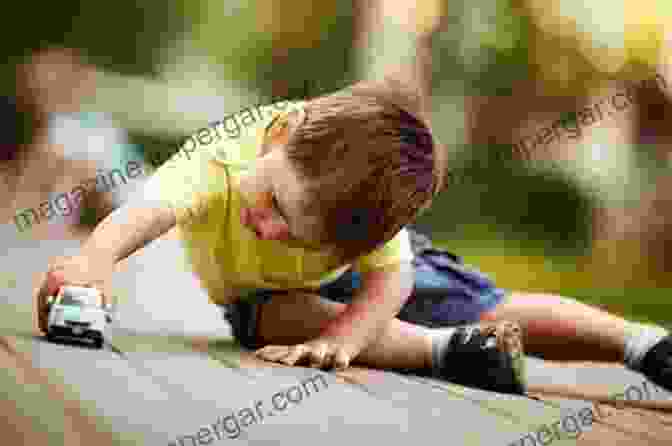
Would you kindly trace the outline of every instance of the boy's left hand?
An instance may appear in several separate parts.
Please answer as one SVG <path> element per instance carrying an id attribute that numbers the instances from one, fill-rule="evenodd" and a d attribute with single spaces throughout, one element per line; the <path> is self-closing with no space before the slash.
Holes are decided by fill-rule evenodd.
<path id="1" fill-rule="evenodd" d="M 361 350 L 355 343 L 345 339 L 321 337 L 309 342 L 292 346 L 269 345 L 256 351 L 255 356 L 268 361 L 281 363 L 292 366 L 306 363 L 311 367 L 325 369 L 334 368 L 337 370 L 342 370 L 348 367 L 351 361 L 358 355 Z"/>

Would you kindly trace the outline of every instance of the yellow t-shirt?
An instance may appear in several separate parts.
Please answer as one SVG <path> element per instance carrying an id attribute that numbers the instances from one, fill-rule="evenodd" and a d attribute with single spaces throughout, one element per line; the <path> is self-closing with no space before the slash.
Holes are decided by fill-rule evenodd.
<path id="1" fill-rule="evenodd" d="M 160 197 L 174 209 L 181 237 L 184 241 L 188 259 L 192 268 L 206 288 L 213 303 L 229 300 L 231 295 L 242 296 L 256 289 L 314 289 L 337 278 L 351 266 L 358 271 L 364 273 L 378 268 L 411 260 L 412 254 L 408 233 L 403 229 L 391 240 L 373 252 L 360 258 L 352 265 L 343 264 L 335 257 L 323 252 L 287 245 L 280 241 L 257 239 L 254 233 L 240 223 L 241 197 L 234 180 L 255 159 L 259 145 L 268 126 L 276 116 L 295 107 L 302 107 L 303 102 L 283 102 L 247 109 L 197 132 L 185 142 L 181 150 L 158 169 L 149 181 L 159 191 Z"/>

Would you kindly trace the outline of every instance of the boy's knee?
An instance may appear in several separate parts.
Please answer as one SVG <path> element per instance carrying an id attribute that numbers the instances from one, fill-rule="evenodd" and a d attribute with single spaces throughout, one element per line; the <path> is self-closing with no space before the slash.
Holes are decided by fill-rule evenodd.
<path id="1" fill-rule="evenodd" d="M 499 319 L 500 319 L 496 310 L 490 310 L 492 311 L 488 311 L 481 313 L 480 318 L 481 321 L 495 321 Z"/>

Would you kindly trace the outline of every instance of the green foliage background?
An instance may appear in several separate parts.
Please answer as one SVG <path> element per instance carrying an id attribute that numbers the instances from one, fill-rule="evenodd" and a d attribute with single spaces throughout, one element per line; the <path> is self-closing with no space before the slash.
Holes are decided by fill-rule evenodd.
<path id="1" fill-rule="evenodd" d="M 639 303 L 635 306 L 631 295 L 623 291 L 597 290 L 580 270 L 580 261 L 590 245 L 590 217 L 595 201 L 558 171 L 534 172 L 502 154 L 510 153 L 510 147 L 494 146 L 466 147 L 463 135 L 464 111 L 460 108 L 466 95 L 509 95 L 511 82 L 529 76 L 540 68 L 530 57 L 530 43 L 542 33 L 520 7 L 521 1 L 509 0 L 447 1 L 448 21 L 434 39 L 432 92 L 437 134 L 450 150 L 457 182 L 437 199 L 434 207 L 418 219 L 418 224 L 432 233 L 439 244 L 453 249 L 494 276 L 503 286 L 539 289 L 579 296 L 594 303 L 605 304 L 638 318 L 662 320 L 668 313 L 661 312 L 660 293 L 636 291 Z M 257 23 L 258 11 L 269 6 L 261 0 L 138 0 L 122 0 L 111 2 L 65 0 L 41 4 L 17 3 L 0 33 L 2 49 L 9 61 L 0 72 L 0 84 L 8 93 L 13 87 L 13 64 L 23 59 L 33 49 L 54 45 L 81 48 L 92 62 L 106 70 L 127 75 L 137 75 L 158 79 L 162 61 L 171 56 L 166 51 L 186 38 L 189 51 L 205 55 L 223 82 L 238 82 L 265 97 L 271 97 L 272 80 L 286 80 L 290 98 L 296 98 L 312 95 L 336 89 L 357 78 L 352 45 L 354 12 L 351 2 L 328 1 L 318 4 L 310 29 L 317 29 L 318 36 L 308 36 L 313 45 L 287 44 L 285 57 L 278 59 L 273 50 L 284 43 Z M 157 150 L 176 152 L 178 139 L 173 135 L 135 132 L 131 141 L 143 146 L 147 155 Z M 506 269 L 512 254 L 523 260 L 518 270 Z M 576 68 L 591 74 L 584 60 Z M 286 8 L 301 7 L 287 2 Z"/>

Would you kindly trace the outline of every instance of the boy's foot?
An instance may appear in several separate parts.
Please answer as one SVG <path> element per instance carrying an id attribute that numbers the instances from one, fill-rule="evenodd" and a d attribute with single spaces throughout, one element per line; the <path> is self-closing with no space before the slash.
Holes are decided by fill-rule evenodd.
<path id="1" fill-rule="evenodd" d="M 668 391 L 672 392 L 672 335 L 667 335 L 653 347 L 644 355 L 638 370 L 654 383 L 662 387 Z"/>
<path id="2" fill-rule="evenodd" d="M 434 365 L 434 376 L 460 385 L 498 392 L 521 395 L 525 395 L 525 360 L 522 343 L 522 330 L 517 323 L 506 321 L 486 322 L 456 328 L 454 334 L 441 338 L 435 338 L 433 349 Z"/>

